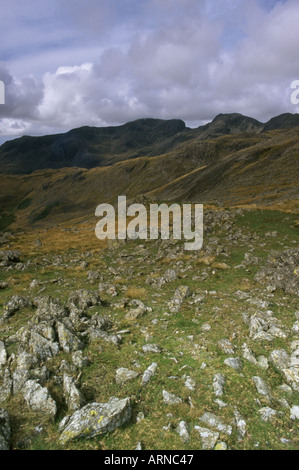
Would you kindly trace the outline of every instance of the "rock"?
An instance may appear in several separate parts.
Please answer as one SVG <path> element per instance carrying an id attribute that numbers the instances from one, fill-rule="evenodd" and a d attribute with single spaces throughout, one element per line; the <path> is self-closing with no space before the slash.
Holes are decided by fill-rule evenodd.
<path id="1" fill-rule="evenodd" d="M 214 393 L 217 397 L 221 397 L 222 396 L 224 392 L 225 380 L 225 376 L 222 374 L 216 374 L 215 376 L 214 374 L 213 385 Z"/>
<path id="2" fill-rule="evenodd" d="M 192 391 L 195 391 L 196 383 L 194 379 L 193 379 L 189 376 L 187 376 L 185 382 L 185 387 Z"/>
<path id="3" fill-rule="evenodd" d="M 83 349 L 84 345 L 80 339 L 72 332 L 61 322 L 57 322 L 57 331 L 59 344 L 61 348 L 62 348 L 64 352 L 69 353 L 79 350 Z"/>
<path id="4" fill-rule="evenodd" d="M 163 276 L 164 279 L 166 283 L 172 282 L 173 281 L 177 279 L 177 275 L 175 271 L 173 269 L 169 269 L 167 270 L 166 270 Z"/>
<path id="5" fill-rule="evenodd" d="M 21 251 L 10 250 L 6 250 L 8 251 L 0 251 L 0 266 L 6 267 L 15 265 L 15 264 L 20 262 Z"/>
<path id="6" fill-rule="evenodd" d="M 168 392 L 165 390 L 164 389 L 162 393 L 163 397 L 163 402 L 168 405 L 173 405 L 180 404 L 183 402 L 181 398 L 178 397 L 174 394 L 172 394 Z"/>
<path id="7" fill-rule="evenodd" d="M 246 422 L 241 415 L 239 411 L 235 408 L 234 411 L 236 427 L 237 427 L 238 441 L 241 442 L 244 438 L 246 434 L 246 430 L 247 426 Z"/>
<path id="8" fill-rule="evenodd" d="M 5 306 L 4 304 L 4 309 L 3 320 L 6 320 L 18 311 L 26 307 L 30 307 L 32 306 L 32 302 L 28 298 L 16 295 L 15 294 Z"/>
<path id="9" fill-rule="evenodd" d="M 129 381 L 133 380 L 134 379 L 139 376 L 138 372 L 124 368 L 118 368 L 115 375 L 115 380 L 118 385 L 122 385 Z"/>
<path id="10" fill-rule="evenodd" d="M 57 410 L 55 401 L 51 397 L 47 388 L 43 388 L 37 381 L 33 380 L 28 380 L 25 384 L 22 390 L 22 394 L 26 402 L 34 411 L 38 411 L 50 415 L 54 417 L 56 414 Z"/>
<path id="11" fill-rule="evenodd" d="M 113 397 L 111 397 L 108 403 L 90 403 L 74 413 L 68 420 L 65 420 L 63 424 L 64 428 L 59 439 L 62 444 L 65 444 L 77 438 L 83 438 L 90 439 L 97 436 L 112 432 L 116 429 L 126 424 L 131 420 L 132 414 L 132 410 L 130 398 L 120 399 Z"/>
<path id="12" fill-rule="evenodd" d="M 194 429 L 195 430 L 200 434 L 201 441 L 203 450 L 210 450 L 214 449 L 215 445 L 219 438 L 219 433 L 199 426 L 195 426 Z"/>
<path id="13" fill-rule="evenodd" d="M 299 277 L 296 273 L 299 265 L 299 252 L 297 248 L 292 249 L 288 249 L 282 252 L 277 252 L 270 255 L 264 267 L 256 273 L 255 280 L 263 285 L 265 283 L 279 289 L 286 290 L 284 291 L 295 295 L 299 295 Z"/>
<path id="14" fill-rule="evenodd" d="M 231 435 L 232 431 L 232 427 L 223 423 L 221 419 L 212 413 L 208 412 L 205 412 L 199 419 L 202 423 L 206 424 L 220 432 L 229 435 Z"/>
<path id="15" fill-rule="evenodd" d="M 277 350 L 273 351 L 270 355 L 270 360 L 276 368 L 283 376 L 289 385 L 290 384 L 295 391 L 299 392 L 299 363 L 297 359 L 296 351 L 293 352 L 292 356 L 289 356 L 285 350 L 281 349 L 282 350 Z"/>
<path id="16" fill-rule="evenodd" d="M 0 387 L 0 403 L 4 402 L 5 401 L 10 397 L 12 393 L 13 383 L 11 376 L 11 374 L 9 368 L 6 368 L 1 376 L 3 376 L 2 384 Z"/>
<path id="17" fill-rule="evenodd" d="M 299 420 L 299 406 L 293 406 L 290 411 L 290 419 L 295 420 Z"/>
<path id="18" fill-rule="evenodd" d="M 131 302 L 130 300 L 129 306 L 134 307 L 127 313 L 126 318 L 126 319 L 131 320 L 135 320 L 139 318 L 145 314 L 147 310 L 144 304 L 140 300 L 134 299 Z"/>
<path id="19" fill-rule="evenodd" d="M 1 340 L 0 343 L 0 368 L 4 366 L 6 366 L 5 365 L 7 361 L 7 354 L 4 343 Z"/>
<path id="20" fill-rule="evenodd" d="M 178 312 L 183 302 L 190 294 L 190 290 L 188 286 L 179 286 L 176 290 L 173 298 L 168 304 L 168 305 L 170 312 L 174 313 Z"/>
<path id="21" fill-rule="evenodd" d="M 179 425 L 177 426 L 176 431 L 179 435 L 184 443 L 186 443 L 189 441 L 190 437 L 189 432 L 189 428 L 186 422 L 184 421 L 180 421 Z"/>
<path id="22" fill-rule="evenodd" d="M 84 289 L 80 289 L 72 293 L 69 297 L 67 305 L 69 309 L 79 313 L 83 313 L 87 309 L 92 306 L 101 305 L 101 298 L 97 292 L 89 291 Z"/>
<path id="23" fill-rule="evenodd" d="M 154 344 L 147 344 L 143 346 L 142 349 L 144 353 L 161 353 L 162 351 L 162 350 L 158 345 Z"/>
<path id="24" fill-rule="evenodd" d="M 7 411 L 3 409 L 0 409 L 0 451 L 5 450 L 9 450 L 9 446 L 11 433 L 10 422 L 9 415 Z"/>
<path id="25" fill-rule="evenodd" d="M 243 367 L 243 366 L 242 362 L 240 358 L 229 358 L 225 360 L 224 359 L 224 364 L 232 368 L 237 371 L 241 371 Z"/>
<path id="26" fill-rule="evenodd" d="M 148 383 L 155 374 L 157 367 L 158 366 L 156 362 L 153 362 L 146 370 L 143 375 L 141 383 L 144 385 Z"/>
<path id="27" fill-rule="evenodd" d="M 70 412 L 73 412 L 79 409 L 83 406 L 84 406 L 86 402 L 85 399 L 82 394 L 78 389 L 75 384 L 75 382 L 74 378 L 66 374 L 64 374 L 63 379 L 63 389 L 66 402 L 67 405 Z"/>
<path id="28" fill-rule="evenodd" d="M 266 407 L 259 410 L 259 413 L 261 416 L 262 421 L 267 422 L 272 421 L 275 417 L 277 414 L 278 413 L 274 410 L 268 407 Z"/>
<path id="29" fill-rule="evenodd" d="M 30 376 L 29 371 L 24 369 L 17 369 L 13 372 L 12 376 L 13 384 L 13 394 L 15 395 L 21 391 L 25 383 L 29 380 Z"/>
<path id="30" fill-rule="evenodd" d="M 221 451 L 228 450 L 228 447 L 226 443 L 224 442 L 220 442 L 215 446 L 214 450 L 217 451 Z"/>
<path id="31" fill-rule="evenodd" d="M 254 355 L 252 351 L 247 345 L 245 342 L 242 346 L 243 356 L 243 358 L 247 360 L 251 363 L 257 366 L 258 362 Z"/>
<path id="32" fill-rule="evenodd" d="M 257 364 L 261 369 L 266 370 L 269 368 L 268 359 L 264 356 L 260 356 L 256 359 L 258 360 L 258 364 Z"/>
<path id="33" fill-rule="evenodd" d="M 219 341 L 218 340 L 217 346 L 222 350 L 224 354 L 234 355 L 235 353 L 235 348 L 228 339 L 223 339 Z"/>
<path id="34" fill-rule="evenodd" d="M 269 400 L 271 400 L 272 394 L 270 389 L 266 382 L 261 378 L 257 376 L 256 376 L 252 378 L 254 382 L 258 393 L 264 396 Z"/>
<path id="35" fill-rule="evenodd" d="M 82 369 L 89 366 L 90 363 L 88 358 L 84 356 L 82 350 L 77 350 L 79 351 L 75 351 L 72 355 L 72 359 L 73 363 L 78 369 Z"/>

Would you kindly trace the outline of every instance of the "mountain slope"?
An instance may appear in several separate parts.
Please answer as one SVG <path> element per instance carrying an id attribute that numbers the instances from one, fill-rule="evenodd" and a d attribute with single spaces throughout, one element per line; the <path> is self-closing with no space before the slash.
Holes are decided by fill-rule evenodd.
<path id="1" fill-rule="evenodd" d="M 255 119 L 234 113 L 236 114 L 220 114 L 212 122 L 194 129 L 187 128 L 182 120 L 141 119 L 116 127 L 97 128 L 93 127 L 84 127 L 72 130 L 64 134 L 36 137 L 25 136 L 5 143 L 0 147 L 0 173 L 7 174 L 28 174 L 40 169 L 72 167 L 91 168 L 99 166 L 107 166 L 131 158 L 146 156 L 155 156 L 170 152 L 189 142 L 214 139 L 226 135 L 257 135 L 264 129 L 264 125 Z M 279 125 L 279 120 L 269 125 L 275 128 Z"/>

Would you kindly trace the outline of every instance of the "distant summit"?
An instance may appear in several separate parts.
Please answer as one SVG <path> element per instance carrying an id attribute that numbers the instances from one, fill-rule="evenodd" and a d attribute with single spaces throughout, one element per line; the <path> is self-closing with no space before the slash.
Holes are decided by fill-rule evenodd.
<path id="1" fill-rule="evenodd" d="M 291 129 L 295 127 L 299 127 L 299 114 L 297 114 L 285 113 L 271 119 L 264 125 L 264 127 L 263 131 L 265 132 L 273 130 L 282 129 L 280 130 L 287 129 Z"/>
<path id="2" fill-rule="evenodd" d="M 142 157 L 152 157 L 169 153 L 181 148 L 182 144 L 194 143 L 205 140 L 211 140 L 228 135 L 257 135 L 263 132 L 279 129 L 290 129 L 294 127 L 299 127 L 299 114 L 283 114 L 271 119 L 268 123 L 264 124 L 253 118 L 236 113 L 231 114 L 220 114 L 214 118 L 212 122 L 194 129 L 187 128 L 184 122 L 178 119 L 166 120 L 148 118 L 135 120 L 120 126 L 99 128 L 87 126 L 71 130 L 67 133 L 37 137 L 26 136 L 4 143 L 0 148 L 0 173 L 7 174 L 29 174 L 37 170 L 77 167 L 87 169 L 110 166 L 121 161 Z"/>

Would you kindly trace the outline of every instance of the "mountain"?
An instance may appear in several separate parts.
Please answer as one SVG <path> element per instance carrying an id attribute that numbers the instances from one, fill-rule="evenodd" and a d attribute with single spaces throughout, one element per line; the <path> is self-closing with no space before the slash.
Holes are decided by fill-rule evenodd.
<path id="1" fill-rule="evenodd" d="M 296 114 L 286 113 L 281 115 L 280 115 L 269 120 L 265 125 L 263 129 L 263 132 L 280 129 L 280 130 L 285 129 L 291 129 L 299 126 L 299 114 Z"/>
<path id="2" fill-rule="evenodd" d="M 95 207 L 102 202 L 115 204 L 118 195 L 126 195 L 129 200 L 137 200 L 145 195 L 148 200 L 164 201 L 194 202 L 212 205 L 266 207 L 295 212 L 299 210 L 299 126 L 294 128 L 297 116 L 278 116 L 265 125 L 253 119 L 238 114 L 218 115 L 210 124 L 189 130 L 181 120 L 166 121 L 151 119 L 139 120 L 118 127 L 101 129 L 85 127 L 61 135 L 40 137 L 25 137 L 8 142 L 0 148 L 1 187 L 0 198 L 0 230 L 38 226 L 42 227 L 73 220 L 87 219 L 94 220 Z M 290 126 L 286 129 L 269 129 L 268 126 Z M 64 157 L 59 161 L 59 151 Z"/>
<path id="3" fill-rule="evenodd" d="M 170 150 L 183 139 L 186 128 L 185 123 L 180 120 L 170 120 L 166 121 L 154 119 L 141 119 L 121 126 L 100 128 L 92 127 L 84 127 L 72 130 L 64 134 L 38 137 L 25 136 L 5 143 L 0 147 L 0 173 L 28 174 L 39 169 L 73 167 L 90 168 L 110 165 L 118 161 L 146 155 L 158 155 Z"/>
<path id="4" fill-rule="evenodd" d="M 220 114 L 210 123 L 195 129 L 189 129 L 182 120 L 140 119 L 120 126 L 99 128 L 93 127 L 84 127 L 72 130 L 64 134 L 36 137 L 25 136 L 5 143 L 0 147 L 0 173 L 13 174 L 28 174 L 37 170 L 51 168 L 55 169 L 69 167 L 92 168 L 100 166 L 107 166 L 123 160 L 145 156 L 157 156 L 174 150 L 183 143 L 190 142 L 194 140 L 207 140 L 216 138 L 223 135 L 254 134 L 259 133 L 263 128 L 263 124 L 254 119 L 238 114 Z"/>

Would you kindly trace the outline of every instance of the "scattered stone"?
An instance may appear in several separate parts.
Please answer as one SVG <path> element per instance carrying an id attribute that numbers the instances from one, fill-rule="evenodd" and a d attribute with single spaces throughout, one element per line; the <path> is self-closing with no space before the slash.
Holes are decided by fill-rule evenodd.
<path id="1" fill-rule="evenodd" d="M 172 394 L 168 392 L 165 390 L 163 390 L 162 394 L 163 396 L 163 400 L 165 404 L 170 405 L 180 404 L 183 402 L 181 398 L 178 397 L 174 394 Z"/>
<path id="2" fill-rule="evenodd" d="M 247 425 L 246 422 L 241 415 L 239 411 L 235 408 L 234 411 L 235 421 L 237 429 L 238 436 L 238 440 L 239 442 L 243 440 L 246 434 Z"/>
<path id="3" fill-rule="evenodd" d="M 200 435 L 202 445 L 202 449 L 205 450 L 213 450 L 219 438 L 219 433 L 199 426 L 195 426 L 194 428 Z"/>
<path id="4" fill-rule="evenodd" d="M 243 366 L 242 362 L 240 358 L 228 358 L 224 360 L 224 364 L 232 368 L 237 371 L 241 371 L 243 367 Z"/>
<path id="5" fill-rule="evenodd" d="M 216 429 L 220 432 L 229 435 L 231 435 L 232 431 L 232 427 L 223 423 L 221 419 L 212 413 L 208 412 L 205 412 L 199 419 L 201 422 L 211 427 Z"/>
<path id="6" fill-rule="evenodd" d="M 38 411 L 43 412 L 54 417 L 56 414 L 57 410 L 55 401 L 51 397 L 47 388 L 43 388 L 37 381 L 33 380 L 28 380 L 23 387 L 22 392 L 24 398 L 26 402 L 34 411 Z"/>
<path id="7" fill-rule="evenodd" d="M 192 391 L 195 391 L 196 383 L 194 379 L 193 379 L 189 376 L 187 376 L 185 382 L 185 387 Z"/>
<path id="8" fill-rule="evenodd" d="M 161 353 L 162 351 L 162 350 L 158 345 L 154 344 L 147 344 L 143 346 L 142 349 L 144 353 Z"/>
<path id="9" fill-rule="evenodd" d="M 218 340 L 217 346 L 222 350 L 224 354 L 233 355 L 235 354 L 235 348 L 228 339 L 223 339 L 219 341 Z"/>
<path id="10" fill-rule="evenodd" d="M 6 320 L 13 315 L 18 311 L 26 307 L 30 307 L 32 306 L 32 302 L 28 298 L 17 295 L 14 295 L 7 304 L 4 305 L 4 309 L 3 320 Z"/>
<path id="11" fill-rule="evenodd" d="M 177 425 L 176 431 L 179 435 L 184 443 L 186 443 L 188 442 L 190 438 L 189 431 L 189 427 L 185 421 L 181 421 L 178 426 Z"/>
<path id="12" fill-rule="evenodd" d="M 271 421 L 276 417 L 277 413 L 276 411 L 268 407 L 266 407 L 259 410 L 259 413 L 261 416 L 262 421 L 267 422 Z"/>
<path id="13" fill-rule="evenodd" d="M 221 397 L 222 396 L 224 392 L 225 381 L 225 376 L 222 374 L 216 374 L 215 376 L 214 374 L 213 385 L 214 393 L 217 397 Z"/>
<path id="14" fill-rule="evenodd" d="M 174 313 L 178 312 L 183 302 L 190 294 L 190 290 L 188 286 L 179 286 L 176 290 L 173 298 L 168 304 L 168 305 L 170 312 Z"/>
<path id="15" fill-rule="evenodd" d="M 4 366 L 6 364 L 7 360 L 7 354 L 4 343 L 0 340 L 0 368 Z"/>
<path id="16" fill-rule="evenodd" d="M 266 382 L 261 378 L 257 376 L 256 376 L 252 378 L 254 382 L 258 393 L 264 396 L 269 400 L 271 400 L 272 394 L 270 389 Z"/>
<path id="17" fill-rule="evenodd" d="M 115 377 L 116 383 L 119 385 L 123 385 L 127 382 L 132 380 L 138 377 L 139 373 L 132 370 L 130 370 L 126 368 L 120 368 L 118 369 L 117 369 Z"/>
<path id="18" fill-rule="evenodd" d="M 91 403 L 78 410 L 71 416 L 62 423 L 60 428 L 62 431 L 59 441 L 64 445 L 73 440 L 79 438 L 83 438 L 90 439 L 96 436 L 112 432 L 116 429 L 126 424 L 131 420 L 132 414 L 132 410 L 130 398 L 120 399 L 113 397 L 111 397 L 108 403 Z"/>
<path id="19" fill-rule="evenodd" d="M 148 383 L 155 374 L 158 364 L 155 362 L 153 362 L 146 370 L 143 375 L 141 384 L 144 385 Z"/>
<path id="20" fill-rule="evenodd" d="M 219 451 L 223 451 L 228 450 L 228 447 L 226 443 L 224 442 L 221 442 L 217 443 L 214 449 L 214 450 Z"/>
<path id="21" fill-rule="evenodd" d="M 293 406 L 290 411 L 290 418 L 293 420 L 299 420 L 299 406 Z"/>
<path id="22" fill-rule="evenodd" d="M 0 409 L 0 451 L 9 450 L 9 446 L 11 433 L 10 422 L 9 415 L 7 411 L 3 409 Z"/>
<path id="23" fill-rule="evenodd" d="M 78 389 L 75 384 L 75 382 L 74 378 L 66 374 L 64 374 L 63 379 L 63 389 L 66 402 L 67 405 L 70 412 L 73 412 L 79 409 L 83 406 L 84 406 L 86 402 L 85 399 L 82 394 Z"/>

